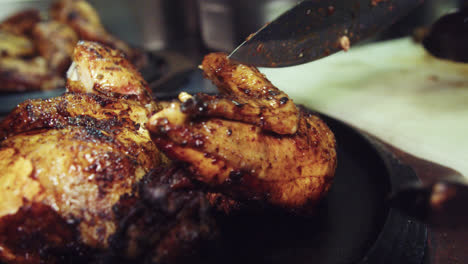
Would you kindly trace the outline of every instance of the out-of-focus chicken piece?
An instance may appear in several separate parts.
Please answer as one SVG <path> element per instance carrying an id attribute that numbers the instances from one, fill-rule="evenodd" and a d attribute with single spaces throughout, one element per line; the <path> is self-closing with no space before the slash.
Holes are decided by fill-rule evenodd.
<path id="1" fill-rule="evenodd" d="M 25 36 L 12 33 L 6 30 L 0 29 L 0 57 L 21 57 L 30 56 L 34 54 L 35 50 L 33 42 Z"/>
<path id="2" fill-rule="evenodd" d="M 183 104 L 182 111 L 192 116 L 215 116 L 244 122 L 256 125 L 265 130 L 269 130 L 279 134 L 293 134 L 297 131 L 298 117 L 298 110 L 292 100 L 283 92 L 271 84 L 269 80 L 254 67 L 236 63 L 229 60 L 225 54 L 219 53 L 214 53 L 206 56 L 202 64 L 202 68 L 206 77 L 210 79 L 222 92 L 222 96 L 211 96 L 204 94 L 198 94 Z"/>
<path id="3" fill-rule="evenodd" d="M 333 133 L 319 117 L 302 109 L 298 110 L 294 105 L 285 107 L 285 115 L 299 121 L 283 123 L 274 119 L 267 128 L 274 131 L 291 132 L 285 136 L 266 130 L 264 125 L 254 125 L 226 119 L 234 118 L 230 111 L 217 111 L 214 105 L 212 111 L 202 111 L 204 117 L 195 119 L 189 115 L 194 111 L 182 111 L 187 103 L 194 105 L 187 95 L 179 97 L 185 103 L 173 103 L 152 117 L 147 125 L 158 147 L 172 159 L 186 162 L 197 179 L 210 185 L 213 189 L 227 194 L 236 199 L 264 200 L 271 204 L 293 211 L 309 213 L 311 209 L 330 187 L 334 174 L 337 162 L 335 139 Z M 236 65 L 237 70 L 246 69 L 248 78 L 234 78 L 241 75 L 232 73 L 232 67 L 211 67 L 219 71 L 213 71 L 205 64 L 202 68 L 209 73 L 205 74 L 221 87 L 221 91 L 226 91 L 228 87 L 251 90 L 248 94 L 253 95 L 251 103 L 246 95 L 239 99 L 228 93 L 229 100 L 241 101 L 245 104 L 256 105 L 259 99 L 254 95 L 263 93 L 265 86 L 265 77 L 251 67 Z M 207 102 L 208 105 L 221 101 L 226 101 L 221 94 L 216 101 Z M 279 116 L 283 116 L 281 106 L 273 109 Z M 235 119 L 243 120 L 241 116 L 234 115 Z M 232 63 L 223 58 L 224 64 Z M 247 122 L 252 122 L 248 115 Z M 289 126 L 281 129 L 281 125 Z"/>
<path id="4" fill-rule="evenodd" d="M 138 91 L 146 89 L 147 84 L 143 81 L 140 88 L 134 90 L 137 94 L 127 93 L 128 99 L 120 98 L 121 83 L 117 83 L 115 87 L 109 82 L 107 88 L 110 96 L 114 87 L 116 98 L 99 94 L 69 93 L 56 98 L 45 100 L 30 100 L 21 104 L 0 123 L 0 170 L 7 173 L 0 174 L 0 261 L 8 263 L 52 263 L 71 262 L 63 256 L 87 255 L 80 250 L 88 247 L 95 251 L 108 248 L 108 239 L 119 227 L 112 208 L 123 196 L 133 194 L 135 185 L 153 168 L 162 164 L 164 158 L 157 149 L 145 127 L 149 116 L 156 110 L 156 104 L 134 100 L 140 98 Z M 84 87 L 79 78 L 71 81 L 77 87 Z M 89 57 L 98 60 L 94 63 L 107 63 L 104 58 Z M 133 67 L 123 60 L 119 67 L 126 71 L 125 65 Z"/>
<path id="5" fill-rule="evenodd" d="M 82 40 L 93 41 L 101 43 L 120 50 L 132 61 L 136 52 L 124 42 L 118 39 L 106 31 L 106 30 L 102 24 L 98 14 L 94 8 L 89 3 L 84 0 L 59 0 L 52 5 L 50 13 L 53 19 L 69 25 L 76 31 Z"/>
<path id="6" fill-rule="evenodd" d="M 37 57 L 29 60 L 11 57 L 6 57 L 1 59 L 0 60 L 0 91 L 5 92 L 16 92 L 38 90 L 50 90 L 65 86 L 64 79 L 50 72 L 47 66 L 47 63 L 43 57 Z"/>
<path id="7" fill-rule="evenodd" d="M 49 70 L 61 75 L 65 73 L 67 69 L 70 65 L 73 52 L 75 46 L 78 41 L 78 37 L 71 27 L 65 24 L 55 21 L 50 21 L 46 22 L 41 22 L 36 24 L 33 31 L 33 37 L 35 45 L 40 55 L 47 60 Z"/>
<path id="8" fill-rule="evenodd" d="M 27 9 L 29 10 L 24 10 L 13 15 L 9 17 L 0 23 L 0 29 L 10 32 L 17 35 L 25 35 L 29 36 L 31 34 L 34 27 L 41 19 L 39 11 L 32 9 Z"/>
<path id="9" fill-rule="evenodd" d="M 73 57 L 73 62 L 67 73 L 68 78 L 67 89 L 72 92 L 94 93 L 127 98 L 130 97 L 136 97 L 138 101 L 146 104 L 153 102 L 150 89 L 143 78 L 131 63 L 124 58 L 123 54 L 116 50 L 108 48 L 93 42 L 81 41 L 76 46 Z"/>

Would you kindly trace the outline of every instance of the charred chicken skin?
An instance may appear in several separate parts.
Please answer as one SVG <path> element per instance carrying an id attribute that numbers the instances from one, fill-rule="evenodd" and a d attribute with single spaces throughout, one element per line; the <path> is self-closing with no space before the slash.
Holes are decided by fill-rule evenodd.
<path id="1" fill-rule="evenodd" d="M 204 58 L 202 68 L 207 76 L 219 87 L 222 94 L 218 96 L 211 96 L 200 94 L 192 97 L 186 94 L 180 96 L 181 103 L 175 102 L 150 118 L 148 126 L 158 147 L 172 159 L 186 162 L 197 180 L 206 183 L 215 190 L 228 194 L 235 199 L 264 201 L 268 203 L 289 210 L 308 214 L 317 201 L 326 193 L 331 184 L 337 162 L 334 135 L 324 122 L 317 116 L 295 106 L 289 98 L 270 83 L 256 68 L 232 62 L 223 54 L 211 54 Z"/>
<path id="2" fill-rule="evenodd" d="M 145 127 L 148 117 L 157 110 L 157 103 L 150 101 L 147 84 L 131 65 L 114 51 L 88 42 L 80 42 L 74 54 L 75 71 L 70 73 L 69 87 L 71 91 L 62 96 L 46 100 L 29 100 L 21 104 L 0 123 L 0 167 L 4 172 L 0 177 L 0 260 L 10 263 L 47 263 L 60 262 L 65 252 L 80 253 L 83 248 L 104 249 L 108 247 L 108 238 L 116 232 L 118 224 L 112 209 L 122 196 L 132 193 L 134 185 L 153 168 L 161 166 L 162 158 Z M 88 60 L 95 60 L 113 68 L 99 74 L 99 67 L 91 67 Z M 104 90 L 93 89 L 105 76 L 107 82 Z M 125 76 L 127 71 L 134 73 L 130 82 Z M 104 77 L 90 80 L 98 75 Z M 90 88 L 89 83 L 95 83 Z"/>
<path id="3" fill-rule="evenodd" d="M 155 102 L 145 81 L 119 51 L 95 43 L 80 41 L 74 51 L 72 65 L 68 71 L 67 94 L 47 100 L 29 100 L 21 104 L 0 123 L 0 169 L 4 172 L 0 177 L 0 261 L 7 263 L 53 263 L 82 261 L 86 264 L 99 258 L 99 263 L 134 262 L 155 263 L 176 263 L 186 260 L 203 242 L 218 237 L 217 215 L 262 203 L 289 211 L 310 214 L 315 204 L 329 189 L 336 165 L 335 141 L 333 134 L 319 117 L 295 106 L 288 96 L 275 87 L 256 68 L 231 62 L 224 54 L 209 54 L 201 64 L 206 76 L 219 86 L 222 94 L 217 96 L 180 94 L 178 102 Z"/>
<path id="4" fill-rule="evenodd" d="M 68 82 L 67 87 L 68 91 L 100 94 L 122 98 L 134 98 L 144 104 L 154 104 L 149 87 L 139 73 L 120 51 L 92 42 L 79 42 L 74 51 L 74 61 L 68 71 Z"/>

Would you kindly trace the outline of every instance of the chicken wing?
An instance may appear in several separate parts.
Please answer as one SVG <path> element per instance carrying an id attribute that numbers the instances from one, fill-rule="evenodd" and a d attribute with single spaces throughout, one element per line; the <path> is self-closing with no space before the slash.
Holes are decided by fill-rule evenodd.
<path id="1" fill-rule="evenodd" d="M 95 90 L 88 93 L 79 87 L 87 87 L 84 82 L 100 83 L 99 72 L 86 79 L 80 76 L 82 65 L 105 69 L 96 65 L 101 62 L 120 71 L 114 71 L 113 80 L 120 80 L 118 75 L 122 73 L 124 81 L 126 72 L 135 72 L 134 67 L 122 58 L 111 63 L 114 58 L 107 60 L 103 57 L 118 53 L 106 48 L 101 48 L 93 43 L 81 42 L 77 48 L 80 55 L 95 61 L 87 64 L 75 61 L 79 77 L 69 81 L 69 87 L 74 91 L 53 99 L 43 100 L 29 100 L 21 104 L 0 123 L 0 168 L 4 173 L 0 175 L 0 261 L 10 263 L 48 263 L 61 262 L 68 251 L 85 257 L 90 252 L 108 248 L 108 238 L 117 231 L 118 223 L 112 208 L 124 196 L 134 193 L 134 186 L 153 168 L 159 166 L 167 160 L 157 149 L 145 127 L 148 117 L 157 110 L 156 102 L 148 102 L 147 85 L 135 71 L 139 87 L 134 86 L 129 90 L 122 90 L 121 81 L 114 84 L 106 82 L 105 95 Z M 102 49 L 108 52 L 96 55 Z"/>
<path id="2" fill-rule="evenodd" d="M 279 134 L 293 134 L 297 131 L 298 118 L 299 112 L 292 100 L 283 92 L 274 86 L 254 67 L 230 62 L 225 54 L 213 53 L 205 57 L 201 66 L 206 77 L 213 81 L 213 82 L 223 94 L 222 96 L 211 96 L 204 94 L 195 95 L 192 99 L 187 101 L 183 106 L 182 111 L 192 116 L 202 116 L 223 117 L 232 120 L 236 120 L 256 125 L 265 130 L 269 130 Z"/>
<path id="3" fill-rule="evenodd" d="M 54 21 L 49 21 L 47 22 L 41 22 L 36 24 L 32 33 L 35 46 L 41 56 L 47 60 L 48 67 L 50 71 L 62 76 L 70 65 L 73 52 L 75 46 L 78 41 L 78 35 L 68 25 Z"/>
<path id="4" fill-rule="evenodd" d="M 150 118 L 148 126 L 158 147 L 172 159 L 186 162 L 197 179 L 208 184 L 214 189 L 227 194 L 237 199 L 250 200 L 260 200 L 293 211 L 299 211 L 307 214 L 316 203 L 327 191 L 331 184 L 337 162 L 334 135 L 327 126 L 318 116 L 296 107 L 288 97 L 272 85 L 255 68 L 230 62 L 224 54 L 214 54 L 206 57 L 202 65 L 206 76 L 216 83 L 223 94 L 215 97 L 204 95 L 198 95 L 193 98 L 185 95 L 180 97 L 183 103 L 175 102 Z"/>

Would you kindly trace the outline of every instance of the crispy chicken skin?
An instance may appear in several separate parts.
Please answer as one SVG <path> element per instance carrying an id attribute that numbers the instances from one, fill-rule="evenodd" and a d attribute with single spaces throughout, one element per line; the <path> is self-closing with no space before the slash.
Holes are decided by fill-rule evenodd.
<path id="1" fill-rule="evenodd" d="M 68 82 L 67 87 L 69 91 L 101 94 L 110 96 L 131 97 L 135 97 L 141 102 L 145 104 L 152 102 L 151 92 L 148 86 L 142 77 L 129 61 L 124 57 L 122 53 L 116 50 L 108 48 L 97 43 L 80 41 L 75 48 L 73 58 L 73 62 L 68 71 Z"/>
<path id="2" fill-rule="evenodd" d="M 46 100 L 29 100 L 21 104 L 0 123 L 0 201 L 0 261 L 7 263 L 88 263 L 176 263 L 193 259 L 193 253 L 207 242 L 219 236 L 218 219 L 242 208 L 256 209 L 262 203 L 302 214 L 310 214 L 315 204 L 329 189 L 336 165 L 335 140 L 333 134 L 319 117 L 295 106 L 285 94 L 273 86 L 257 69 L 229 61 L 224 54 L 211 54 L 202 62 L 205 75 L 217 84 L 223 94 L 216 96 L 180 94 L 179 101 L 159 103 L 153 100 L 147 84 L 133 66 L 118 51 L 92 42 L 80 41 L 75 48 L 72 65 L 68 71 L 67 94 Z"/>
<path id="3" fill-rule="evenodd" d="M 222 96 L 211 96 L 204 94 L 195 95 L 193 99 L 184 104 L 182 111 L 193 116 L 201 116 L 222 117 L 227 119 L 240 121 L 258 126 L 264 130 L 269 130 L 279 134 L 294 134 L 297 130 L 299 111 L 291 99 L 283 92 L 274 86 L 254 67 L 230 62 L 225 54 L 217 53 L 206 55 L 201 67 L 203 69 L 205 76 L 213 82 L 221 92 Z"/>
<path id="4" fill-rule="evenodd" d="M 143 80 L 138 87 L 123 91 L 120 82 L 107 83 L 105 95 L 94 90 L 89 93 L 78 88 L 87 86 L 83 83 L 101 74 L 96 70 L 97 75 L 83 77 L 79 75 L 69 82 L 69 87 L 74 91 L 53 99 L 43 100 L 29 100 L 21 104 L 0 123 L 0 168 L 4 173 L 0 175 L 0 260 L 9 263 L 52 263 L 61 261 L 66 252 L 74 252 L 80 254 L 82 248 L 104 249 L 108 247 L 108 238 L 117 231 L 118 221 L 115 217 L 112 208 L 122 197 L 133 193 L 135 184 L 153 168 L 161 165 L 164 159 L 157 149 L 145 127 L 149 116 L 157 110 L 156 102 L 147 102 L 147 85 Z M 110 50 L 101 57 L 96 57 L 96 43 L 81 42 L 77 48 L 82 56 L 121 70 L 113 72 L 115 80 L 119 80 L 119 74 L 134 71 L 134 67 L 123 59 L 116 61 L 114 65 L 103 57 L 116 52 Z M 76 68 L 82 67 L 82 62 L 75 61 Z M 6 232 L 9 230 L 26 230 L 23 232 Z M 137 80 L 142 80 L 141 76 L 135 72 Z M 100 81 L 92 79 L 92 83 Z"/>
<path id="5" fill-rule="evenodd" d="M 147 125 L 158 147 L 167 154 L 170 158 L 188 163 L 197 180 L 207 183 L 214 189 L 228 194 L 236 199 L 264 201 L 291 211 L 297 211 L 307 214 L 330 187 L 337 163 L 335 139 L 333 134 L 324 122 L 317 116 L 294 106 L 290 100 L 282 100 L 286 95 L 272 86 L 257 69 L 229 61 L 224 54 L 207 55 L 202 65 L 206 76 L 214 81 L 224 94 L 216 97 L 197 95 L 193 98 L 186 95 L 179 96 L 183 103 L 174 103 L 152 117 Z"/>
<path id="6" fill-rule="evenodd" d="M 35 46 L 40 56 L 44 57 L 47 61 L 49 70 L 61 75 L 65 73 L 71 62 L 74 48 L 78 41 L 78 37 L 71 27 L 65 24 L 55 21 L 50 21 L 44 22 L 37 23 L 32 32 Z"/>
<path id="7" fill-rule="evenodd" d="M 81 40 L 95 41 L 120 50 L 131 60 L 136 56 L 135 51 L 124 42 L 118 39 L 106 31 L 106 30 L 102 24 L 98 14 L 94 8 L 87 2 L 83 0 L 59 0 L 52 5 L 51 8 L 50 13 L 53 19 L 69 25 L 77 32 Z"/>

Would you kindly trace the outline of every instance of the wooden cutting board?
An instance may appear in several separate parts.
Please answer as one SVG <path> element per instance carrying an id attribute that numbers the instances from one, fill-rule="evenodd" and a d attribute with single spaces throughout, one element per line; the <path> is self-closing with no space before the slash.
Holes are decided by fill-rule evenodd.
<path id="1" fill-rule="evenodd" d="M 315 62 L 293 67 L 274 69 L 261 69 L 273 83 L 288 93 L 297 102 L 351 124 L 413 155 L 453 168 L 468 177 L 468 65 L 440 60 L 432 57 L 418 44 L 412 42 L 409 38 L 401 39 L 362 46 Z"/>

